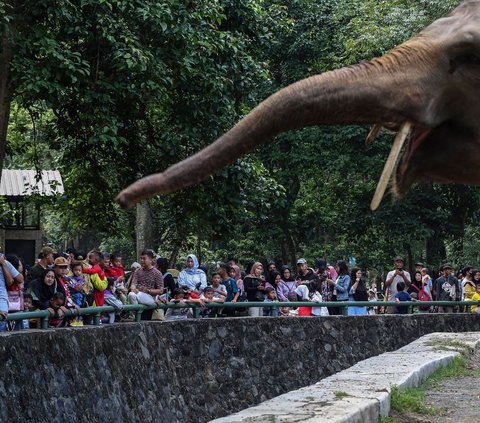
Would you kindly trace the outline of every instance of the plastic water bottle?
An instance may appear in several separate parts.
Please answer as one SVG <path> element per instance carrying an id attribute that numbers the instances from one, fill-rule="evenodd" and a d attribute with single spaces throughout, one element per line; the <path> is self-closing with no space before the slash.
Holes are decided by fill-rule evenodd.
<path id="1" fill-rule="evenodd" d="M 23 329 L 29 329 L 29 320 L 27 319 L 25 319 L 21 322 L 23 322 Z"/>

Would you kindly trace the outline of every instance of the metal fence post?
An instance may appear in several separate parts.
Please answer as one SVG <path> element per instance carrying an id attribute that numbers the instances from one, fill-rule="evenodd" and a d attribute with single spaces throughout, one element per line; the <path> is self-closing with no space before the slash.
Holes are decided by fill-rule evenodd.
<path id="1" fill-rule="evenodd" d="M 200 317 L 200 311 L 199 307 L 195 304 L 193 306 L 193 317 L 197 319 Z"/>
<path id="2" fill-rule="evenodd" d="M 48 311 L 46 311 L 46 314 L 41 319 L 41 325 L 42 329 L 48 329 L 49 327 L 49 319 L 50 315 Z"/>

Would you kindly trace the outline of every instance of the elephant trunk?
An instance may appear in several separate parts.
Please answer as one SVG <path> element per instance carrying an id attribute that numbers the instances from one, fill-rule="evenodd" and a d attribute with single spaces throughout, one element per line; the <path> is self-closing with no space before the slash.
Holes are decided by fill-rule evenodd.
<path id="1" fill-rule="evenodd" d="M 162 173 L 151 175 L 136 182 L 121 192 L 116 199 L 123 207 L 130 207 L 142 199 L 158 194 L 169 193 L 196 184 L 235 161 L 240 156 L 251 151 L 274 136 L 283 132 L 308 126 L 328 124 L 355 124 L 380 123 L 400 124 L 407 120 L 423 120 L 417 115 L 420 109 L 419 100 L 424 97 L 424 93 L 412 92 L 411 66 L 399 65 L 398 61 L 404 54 L 399 50 L 409 48 L 404 44 L 381 58 L 347 68 L 340 69 L 311 77 L 290 85 L 269 97 L 230 130 L 210 145 L 194 155 L 170 167 Z"/>

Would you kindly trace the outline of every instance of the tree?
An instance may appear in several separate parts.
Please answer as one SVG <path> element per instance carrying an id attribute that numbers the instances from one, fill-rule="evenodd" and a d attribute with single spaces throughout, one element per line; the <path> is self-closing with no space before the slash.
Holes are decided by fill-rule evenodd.
<path id="1" fill-rule="evenodd" d="M 22 162 L 13 151 L 27 152 L 28 161 L 40 162 L 38 151 L 50 151 L 47 160 L 63 172 L 69 197 L 55 206 L 56 235 L 86 233 L 106 248 L 133 246 L 136 214 L 123 212 L 111 201 L 119 189 L 141 176 L 163 169 L 200 149 L 224 132 L 262 98 L 300 78 L 379 56 L 455 6 L 459 1 L 368 0 L 222 1 L 199 2 L 93 1 L 19 1 L 4 6 L 2 16 L 8 48 L 1 50 L 10 64 L 0 75 L 5 87 L 13 89 L 12 121 L 9 153 L 16 164 Z M 189 249 L 216 261 L 230 253 L 246 259 L 273 258 L 292 263 L 298 255 L 336 259 L 354 256 L 360 264 L 380 272 L 389 267 L 392 256 L 403 252 L 411 262 L 422 257 L 435 266 L 455 247 L 457 261 L 473 256 L 474 245 L 463 234 L 474 232 L 475 213 L 464 212 L 478 200 L 479 190 L 428 185 L 417 188 L 399 203 L 387 199 L 376 213 L 371 213 L 368 206 L 394 135 L 384 130 L 372 146 L 362 145 L 369 128 L 359 127 L 312 128 L 286 134 L 233 164 L 197 187 L 147 202 L 152 217 L 151 243 L 173 261 Z M 22 130 L 35 133 L 35 148 L 22 140 Z"/>
<path id="2" fill-rule="evenodd" d="M 253 88 L 265 78 L 265 66 L 254 57 L 270 36 L 269 27 L 275 23 L 261 3 L 248 0 L 237 2 L 221 1 L 207 2 L 83 1 L 78 4 L 66 1 L 54 2 L 45 0 L 36 2 L 24 1 L 6 5 L 2 17 L 9 46 L 13 52 L 5 79 L 12 88 L 7 103 L 11 104 L 13 97 L 22 109 L 38 111 L 36 118 L 49 116 L 42 128 L 47 148 L 54 151 L 53 164 L 62 171 L 69 196 L 60 206 L 65 226 L 74 231 L 96 230 L 115 231 L 122 212 L 111 201 L 120 189 L 137 178 L 164 168 L 201 147 L 231 124 L 247 109 L 246 102 L 254 102 Z M 197 197 L 189 194 L 187 198 L 174 196 L 168 199 L 170 209 L 176 208 L 180 202 L 192 205 Z M 197 220 L 204 211 L 197 209 Z"/>

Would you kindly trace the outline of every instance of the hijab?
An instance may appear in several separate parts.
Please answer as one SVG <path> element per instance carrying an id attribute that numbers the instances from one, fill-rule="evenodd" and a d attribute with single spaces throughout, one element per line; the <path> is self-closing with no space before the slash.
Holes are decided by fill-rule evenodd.
<path id="1" fill-rule="evenodd" d="M 199 263 L 197 258 L 196 255 L 192 254 L 188 254 L 190 255 L 187 255 L 187 259 L 190 258 L 193 260 L 193 267 L 191 268 L 187 267 L 183 270 L 188 274 L 192 274 L 190 275 L 196 274 L 203 273 L 205 272 L 201 269 L 199 269 Z"/>
<path id="2" fill-rule="evenodd" d="M 281 269 L 281 276 L 283 281 L 286 282 L 290 282 L 295 281 L 295 278 L 294 278 L 291 270 L 289 266 L 287 265 L 283 265 Z M 290 272 L 290 278 L 288 279 L 287 280 L 284 276 L 285 270 L 289 270 Z"/>
<path id="3" fill-rule="evenodd" d="M 55 279 L 53 284 L 49 286 L 45 283 L 45 279 L 46 275 L 50 272 L 54 273 L 53 269 L 45 269 L 42 273 L 39 279 L 32 281 L 32 284 L 31 288 L 34 292 L 38 299 L 40 303 L 48 303 L 52 297 L 56 292 L 62 292 L 65 296 L 65 291 L 62 285 Z"/>
<path id="4" fill-rule="evenodd" d="M 235 273 L 235 274 L 234 278 L 236 282 L 241 279 L 241 272 L 239 266 L 235 265 L 230 266 L 234 269 Z"/>

